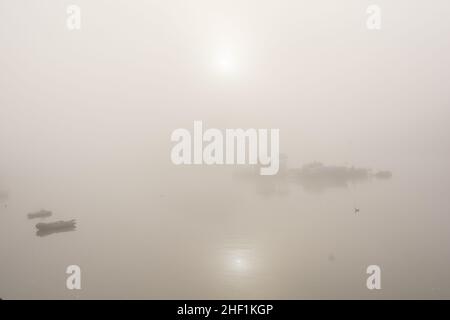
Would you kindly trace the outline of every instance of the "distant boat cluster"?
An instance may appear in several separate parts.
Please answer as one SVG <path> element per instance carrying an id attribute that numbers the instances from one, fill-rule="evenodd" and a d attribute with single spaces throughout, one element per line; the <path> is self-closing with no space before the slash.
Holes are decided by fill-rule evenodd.
<path id="1" fill-rule="evenodd" d="M 305 191 L 316 193 L 324 192 L 329 189 L 338 188 L 346 188 L 351 191 L 356 184 L 362 183 L 372 179 L 383 180 L 387 180 L 391 179 L 393 175 L 390 171 L 372 171 L 371 169 L 352 166 L 326 165 L 320 162 L 314 162 L 306 164 L 300 167 L 290 168 L 287 165 L 287 155 L 281 153 L 280 158 L 280 171 L 277 176 L 269 177 L 261 177 L 255 172 L 255 168 L 251 166 L 234 172 L 236 178 L 253 181 L 255 183 L 258 193 L 264 196 L 277 195 L 282 196 L 289 193 L 290 184 L 294 183 L 302 186 Z M 360 208 L 354 203 L 354 213 L 357 214 L 361 212 Z M 357 202 L 355 198 L 354 202 Z"/>
<path id="2" fill-rule="evenodd" d="M 278 184 L 290 182 L 294 182 L 304 187 L 308 191 L 320 192 L 331 188 L 340 187 L 347 187 L 350 185 L 367 181 L 371 179 L 387 180 L 392 178 L 392 173 L 389 171 L 380 171 L 374 172 L 370 169 L 351 166 L 347 166 L 325 165 L 320 162 L 314 162 L 306 164 L 298 168 L 288 168 L 286 162 L 287 156 L 280 157 L 280 174 L 271 179 L 259 179 L 257 176 L 253 167 L 249 167 L 245 170 L 236 171 L 235 176 L 240 178 L 249 179 L 262 184 Z"/>

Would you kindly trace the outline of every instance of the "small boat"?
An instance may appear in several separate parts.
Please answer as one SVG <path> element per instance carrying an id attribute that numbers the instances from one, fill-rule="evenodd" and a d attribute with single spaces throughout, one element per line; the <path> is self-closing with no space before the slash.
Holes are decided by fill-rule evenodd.
<path id="1" fill-rule="evenodd" d="M 59 221 L 48 223 L 38 223 L 36 224 L 36 228 L 40 231 L 50 231 L 64 229 L 74 229 L 76 226 L 76 220 L 72 219 L 74 220 L 64 221 Z"/>
<path id="2" fill-rule="evenodd" d="M 49 217 L 52 216 L 52 212 L 47 210 L 42 210 L 32 213 L 30 213 L 26 216 L 28 216 L 28 219 L 41 218 Z"/>

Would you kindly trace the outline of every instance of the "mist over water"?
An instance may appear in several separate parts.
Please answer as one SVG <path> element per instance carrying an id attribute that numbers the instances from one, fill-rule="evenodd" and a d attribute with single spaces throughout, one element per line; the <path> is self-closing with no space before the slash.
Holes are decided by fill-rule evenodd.
<path id="1" fill-rule="evenodd" d="M 449 266 L 450 188 L 449 58 L 450 6 L 447 1 L 434 1 L 432 5 L 418 1 L 377 1 L 383 9 L 383 29 L 374 33 L 365 29 L 365 5 L 359 1 L 304 3 L 297 1 L 197 1 L 194 5 L 181 1 L 113 1 L 78 1 L 82 11 L 82 30 L 70 33 L 65 26 L 67 3 L 50 1 L 30 2 L 0 1 L 0 214 L 0 297 L 4 299 L 91 299 L 96 298 L 179 299 L 418 298 L 450 298 Z M 278 176 L 253 176 L 251 168 L 235 166 L 175 166 L 170 159 L 172 131 L 178 128 L 192 129 L 194 120 L 201 120 L 206 128 L 280 128 L 280 150 L 286 157 Z M 363 180 L 331 177 L 299 179 L 297 170 L 316 161 L 328 168 L 363 168 L 371 172 Z M 38 237 L 35 223 L 77 219 L 77 229 Z M 366 289 L 366 267 L 373 264 L 382 267 L 382 291 Z M 82 268 L 82 290 L 66 290 L 66 267 L 73 264 Z M 52 218 L 28 220 L 27 214 L 43 209 L 52 210 Z M 393 173 L 390 179 L 378 179 L 371 174 L 385 170 Z"/>

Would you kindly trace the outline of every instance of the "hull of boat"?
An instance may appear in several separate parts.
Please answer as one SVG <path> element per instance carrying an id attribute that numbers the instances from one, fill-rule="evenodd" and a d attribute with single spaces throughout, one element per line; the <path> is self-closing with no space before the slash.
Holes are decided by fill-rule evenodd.
<path id="1" fill-rule="evenodd" d="M 71 220 L 69 221 L 60 221 L 48 223 L 40 223 L 36 224 L 36 228 L 40 231 L 49 231 L 53 230 L 66 229 L 75 228 L 76 224 L 76 220 Z"/>

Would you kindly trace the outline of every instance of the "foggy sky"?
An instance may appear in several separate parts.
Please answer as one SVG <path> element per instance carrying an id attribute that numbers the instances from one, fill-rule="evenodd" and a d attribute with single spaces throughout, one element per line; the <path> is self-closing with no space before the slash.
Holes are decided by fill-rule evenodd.
<path id="1" fill-rule="evenodd" d="M 447 195 L 450 184 L 450 97 L 448 93 L 450 78 L 450 2 L 443 0 L 428 1 L 299 1 L 293 0 L 171 1 L 49 1 L 0 0 L 0 191 L 8 191 L 8 207 L 0 210 L 0 298 L 75 298 L 64 287 L 64 267 L 75 262 L 86 270 L 86 290 L 76 294 L 85 298 L 356 298 L 383 298 L 450 297 L 450 284 L 445 275 L 450 262 L 447 252 L 450 204 Z M 232 167 L 176 167 L 170 162 L 171 132 L 178 128 L 193 129 L 193 121 L 200 120 L 209 128 L 280 128 L 280 150 L 289 156 L 289 165 L 296 167 L 315 161 L 336 165 L 392 170 L 393 181 L 379 182 L 319 195 L 309 195 L 296 188 L 285 198 L 261 198 L 253 189 L 232 181 Z M 79 231 L 38 239 L 33 224 L 24 218 L 29 211 L 50 208 L 60 219 L 78 219 Z M 365 265 L 379 263 L 386 274 L 384 291 L 374 297 L 365 288 Z M 366 7 L 373 2 L 382 8 L 382 30 L 366 30 Z M 75 3 L 81 7 L 81 31 L 69 31 L 66 27 L 66 6 Z M 366 214 L 357 221 L 352 213 L 356 205 Z M 327 259 L 331 253 L 336 258 L 331 265 Z"/>

